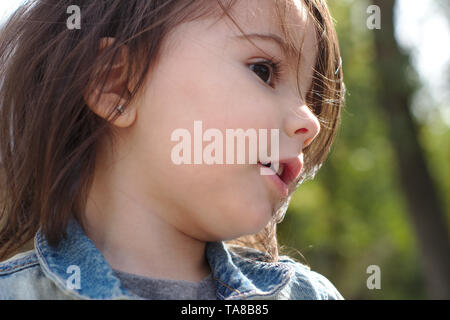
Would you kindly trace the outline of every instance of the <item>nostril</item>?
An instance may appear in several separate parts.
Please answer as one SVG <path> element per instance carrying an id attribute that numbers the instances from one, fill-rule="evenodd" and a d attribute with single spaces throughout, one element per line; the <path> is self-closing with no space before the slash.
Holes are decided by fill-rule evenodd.
<path id="1" fill-rule="evenodd" d="M 298 133 L 307 133 L 308 131 L 308 129 L 306 128 L 302 128 L 295 131 L 296 135 Z"/>

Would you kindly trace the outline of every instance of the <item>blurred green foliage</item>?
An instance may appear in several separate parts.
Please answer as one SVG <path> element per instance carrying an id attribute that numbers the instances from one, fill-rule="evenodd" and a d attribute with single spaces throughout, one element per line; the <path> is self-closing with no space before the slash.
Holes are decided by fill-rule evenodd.
<path id="1" fill-rule="evenodd" d="M 286 249 L 282 253 L 292 255 L 300 261 L 308 263 L 313 269 L 330 279 L 346 299 L 427 299 L 427 295 L 417 243 L 396 171 L 396 163 L 383 113 L 377 101 L 377 63 L 374 59 L 374 45 L 373 32 L 383 32 L 366 29 L 366 15 L 367 1 L 329 1 L 331 12 L 336 22 L 343 62 L 344 78 L 347 87 L 346 104 L 342 114 L 341 127 L 329 156 L 314 180 L 306 182 L 296 192 L 284 220 L 279 226 L 279 241 Z M 436 123 L 427 123 L 420 126 L 420 139 L 429 167 L 448 212 L 450 191 L 449 174 L 450 153 L 448 146 L 450 132 L 445 124 L 436 119 Z M 366 272 L 368 265 L 378 265 L 381 270 L 381 289 L 368 290 L 366 282 L 370 275 Z M 296 248 L 303 257 L 295 253 Z"/>

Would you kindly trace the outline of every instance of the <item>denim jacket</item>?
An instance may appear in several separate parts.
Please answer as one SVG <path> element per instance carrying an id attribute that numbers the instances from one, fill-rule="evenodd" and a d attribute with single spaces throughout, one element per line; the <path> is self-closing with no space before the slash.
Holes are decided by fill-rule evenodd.
<path id="1" fill-rule="evenodd" d="M 57 247 L 50 246 L 41 232 L 37 231 L 34 241 L 34 249 L 17 255 L 0 263 L 0 299 L 142 299 L 128 290 L 122 287 L 119 279 L 115 276 L 111 267 L 90 239 L 86 236 L 78 223 L 73 220 L 68 224 L 66 237 L 62 239 Z M 277 263 L 261 262 L 263 253 L 253 249 L 226 245 L 222 242 L 207 242 L 205 252 L 217 288 L 216 295 L 219 300 L 250 299 L 344 299 L 332 283 L 323 276 L 313 271 L 308 267 L 282 255 Z"/>

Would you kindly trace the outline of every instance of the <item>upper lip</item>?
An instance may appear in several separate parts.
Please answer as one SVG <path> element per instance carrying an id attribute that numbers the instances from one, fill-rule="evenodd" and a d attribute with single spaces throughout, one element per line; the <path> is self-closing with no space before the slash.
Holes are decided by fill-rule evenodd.
<path id="1" fill-rule="evenodd" d="M 298 157 L 288 158 L 284 159 L 280 159 L 279 163 L 284 165 L 284 171 L 282 177 L 283 182 L 289 187 L 289 192 L 292 192 L 295 188 L 299 179 L 303 167 L 303 163 L 301 158 L 300 156 Z"/>

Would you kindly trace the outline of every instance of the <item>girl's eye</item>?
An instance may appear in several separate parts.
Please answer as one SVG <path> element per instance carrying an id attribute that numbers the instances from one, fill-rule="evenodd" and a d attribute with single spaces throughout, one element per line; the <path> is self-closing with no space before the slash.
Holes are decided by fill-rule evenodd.
<path id="1" fill-rule="evenodd" d="M 278 80 L 279 76 L 279 63 L 267 60 L 264 60 L 266 61 L 250 64 L 249 65 L 250 69 L 254 72 L 267 84 L 272 87 L 274 87 L 277 80 Z"/>

